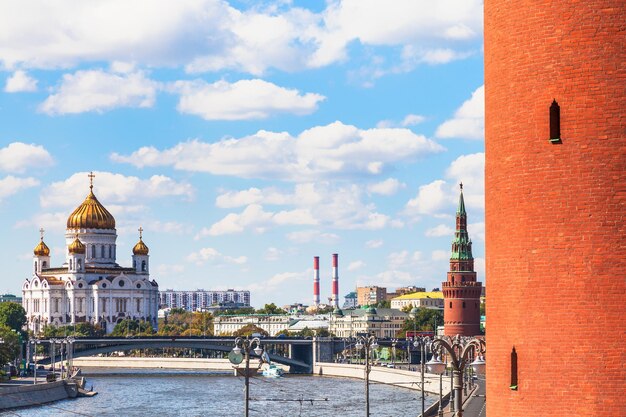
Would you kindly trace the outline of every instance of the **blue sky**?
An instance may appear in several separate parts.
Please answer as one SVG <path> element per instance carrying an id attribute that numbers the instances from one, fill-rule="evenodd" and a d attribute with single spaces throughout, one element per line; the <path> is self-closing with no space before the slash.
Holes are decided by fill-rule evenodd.
<path id="1" fill-rule="evenodd" d="M 151 273 L 162 289 L 251 289 L 253 304 L 312 302 L 312 256 L 320 256 L 322 300 L 330 296 L 331 253 L 340 253 L 340 296 L 361 285 L 438 287 L 446 276 L 459 182 L 463 181 L 479 279 L 484 281 L 484 147 L 482 1 L 470 1 L 250 1 L 181 0 L 56 2 L 0 0 L 0 236 L 0 250 L 4 272 L 0 291 L 20 293 L 23 280 L 29 275 L 32 252 L 43 226 L 54 266 L 63 263 L 65 219 L 88 193 L 88 171 L 96 172 L 94 191 L 101 202 L 115 215 L 118 229 L 118 263 L 127 267 L 141 225 L 151 256 Z"/>

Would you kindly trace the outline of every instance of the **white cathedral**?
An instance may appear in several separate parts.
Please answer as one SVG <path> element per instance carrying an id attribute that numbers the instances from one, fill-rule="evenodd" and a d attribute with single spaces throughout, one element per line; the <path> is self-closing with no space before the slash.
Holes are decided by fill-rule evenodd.
<path id="1" fill-rule="evenodd" d="M 67 220 L 66 239 L 66 260 L 60 267 L 52 267 L 50 260 L 50 250 L 43 240 L 43 228 L 41 231 L 41 240 L 34 250 L 32 279 L 26 279 L 23 285 L 23 306 L 26 311 L 29 329 L 38 334 L 46 325 L 63 326 L 86 322 L 98 324 L 110 334 L 116 324 L 127 318 L 148 321 L 156 329 L 159 298 L 158 284 L 149 276 L 149 249 L 143 241 L 141 227 L 138 243 L 133 247 L 132 268 L 119 266 L 116 262 L 116 238 L 115 219 L 97 199 L 93 192 L 93 174 L 90 174 L 90 191 L 84 202 L 74 210 Z"/>

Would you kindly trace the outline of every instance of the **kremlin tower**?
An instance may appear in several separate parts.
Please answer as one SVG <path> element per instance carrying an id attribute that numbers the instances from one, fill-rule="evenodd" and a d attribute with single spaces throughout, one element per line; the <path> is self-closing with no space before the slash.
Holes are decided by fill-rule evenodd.
<path id="1" fill-rule="evenodd" d="M 480 334 L 480 298 L 482 290 L 482 283 L 476 281 L 476 273 L 474 269 L 474 259 L 472 253 L 472 244 L 467 231 L 467 214 L 465 208 L 463 193 L 463 185 L 460 183 L 460 191 L 459 202 L 456 214 L 456 226 L 455 237 L 452 243 L 452 251 L 450 261 L 450 270 L 447 275 L 447 281 L 442 283 L 444 302 L 444 331 L 447 336 L 459 335 L 464 336 L 472 336 Z"/>
<path id="2" fill-rule="evenodd" d="M 484 0 L 485 117 L 485 173 L 486 271 L 489 281 L 486 339 L 487 415 L 497 417 L 554 416 L 626 416 L 624 395 L 626 376 L 626 256 L 626 49 L 625 36 L 626 8 L 623 0 L 547 1 L 507 0 Z"/>

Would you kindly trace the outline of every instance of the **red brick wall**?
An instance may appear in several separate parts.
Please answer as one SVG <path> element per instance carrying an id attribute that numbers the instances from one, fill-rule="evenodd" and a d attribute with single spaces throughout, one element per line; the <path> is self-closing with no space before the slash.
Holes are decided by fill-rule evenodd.
<path id="1" fill-rule="evenodd" d="M 543 1 L 485 0 L 486 191 L 487 361 L 487 414 L 493 417 L 521 416 L 626 416 L 626 143 L 626 31 L 626 7 L 623 0 Z M 560 104 L 562 144 L 549 143 L 549 106 L 554 98 Z M 513 346 L 517 351 L 519 389 L 510 391 L 510 356 Z"/>

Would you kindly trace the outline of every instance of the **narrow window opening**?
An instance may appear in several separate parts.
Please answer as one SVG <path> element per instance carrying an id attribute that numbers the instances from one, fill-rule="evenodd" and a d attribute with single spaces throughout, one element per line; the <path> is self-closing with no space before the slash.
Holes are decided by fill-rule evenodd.
<path id="1" fill-rule="evenodd" d="M 449 308 L 452 308 L 452 302 L 449 303 Z"/>
<path id="2" fill-rule="evenodd" d="M 560 107 L 554 98 L 550 108 L 550 114 L 549 112 L 550 120 L 550 141 L 553 143 L 557 143 L 561 142 L 560 121 Z"/>
<path id="3" fill-rule="evenodd" d="M 462 306 L 464 309 L 466 306 L 466 305 L 465 301 L 463 301 Z"/>
<path id="4" fill-rule="evenodd" d="M 517 390 L 518 388 L 517 362 L 517 354 L 514 346 L 511 353 L 511 370 L 510 389 L 513 390 Z"/>

